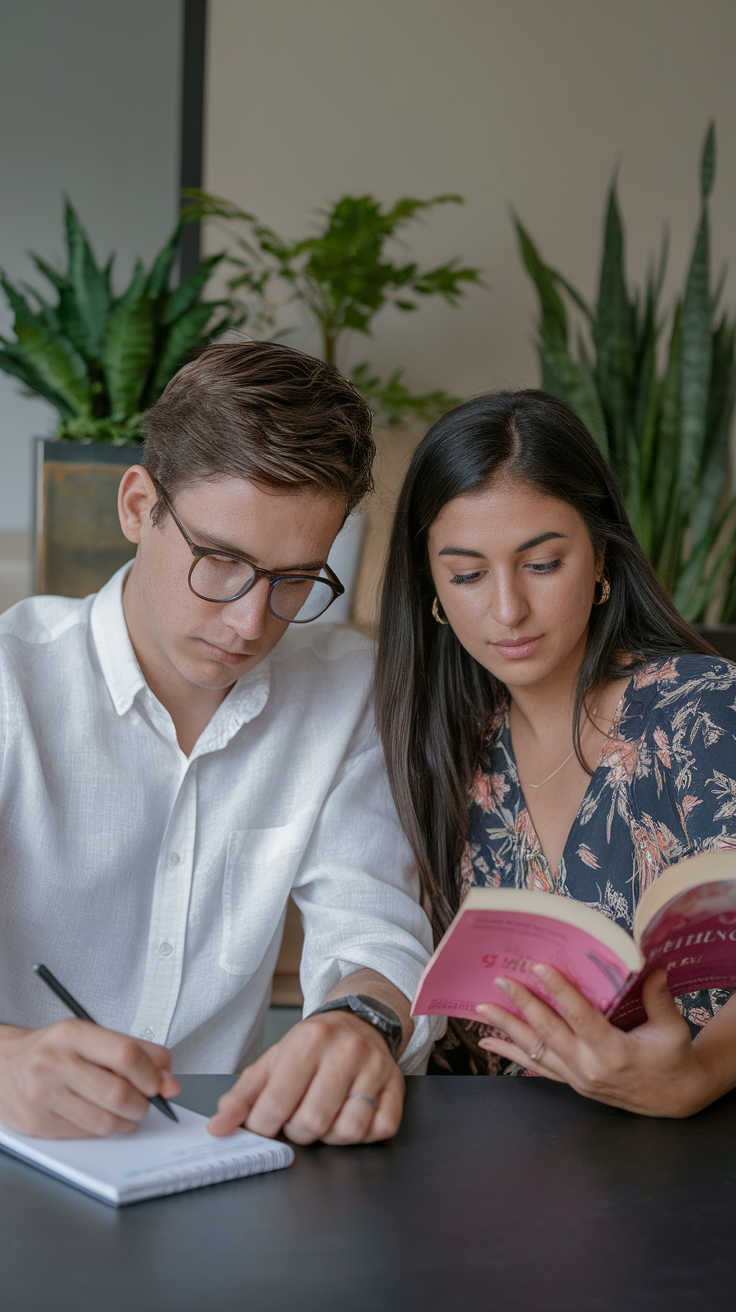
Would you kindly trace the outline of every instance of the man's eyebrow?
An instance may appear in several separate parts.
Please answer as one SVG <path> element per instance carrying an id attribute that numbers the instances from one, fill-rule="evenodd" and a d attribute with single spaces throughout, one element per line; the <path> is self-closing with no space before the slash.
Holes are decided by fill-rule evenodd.
<path id="1" fill-rule="evenodd" d="M 526 551 L 549 540 L 565 538 L 567 535 L 554 531 L 549 532 L 539 535 L 523 543 L 514 550 L 516 554 Z M 452 555 L 484 559 L 484 553 L 472 549 L 456 546 L 448 546 L 440 549 L 439 556 Z"/>
<path id="2" fill-rule="evenodd" d="M 255 556 L 234 545 L 213 537 L 209 533 L 192 530 L 192 539 L 196 545 L 207 544 L 213 548 L 229 555 L 244 558 L 258 568 L 265 568 L 262 562 Z M 285 566 L 269 571 L 275 573 L 310 572 L 322 569 L 326 562 L 322 560 Z"/>

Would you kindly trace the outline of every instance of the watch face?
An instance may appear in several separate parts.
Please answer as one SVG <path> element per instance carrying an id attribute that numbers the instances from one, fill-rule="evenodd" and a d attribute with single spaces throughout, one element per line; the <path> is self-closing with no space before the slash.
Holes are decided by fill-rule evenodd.
<path id="1" fill-rule="evenodd" d="M 389 1025 L 393 1027 L 398 1026 L 399 1030 L 401 1029 L 400 1020 L 394 1011 L 385 1004 L 374 998 L 364 995 L 355 995 L 356 999 L 365 1009 L 369 1010 L 381 1018 Z"/>

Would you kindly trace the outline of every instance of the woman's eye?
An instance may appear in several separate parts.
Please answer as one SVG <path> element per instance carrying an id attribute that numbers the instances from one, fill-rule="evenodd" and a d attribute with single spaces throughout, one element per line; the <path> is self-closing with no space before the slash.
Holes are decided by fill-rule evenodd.
<path id="1" fill-rule="evenodd" d="M 530 571 L 539 574 L 544 574 L 554 572 L 562 563 L 560 559 L 556 559 L 552 561 L 539 563 L 530 563 L 529 566 Z"/>
<path id="2" fill-rule="evenodd" d="M 450 582 L 453 584 L 462 584 L 471 582 L 482 577 L 483 571 L 478 571 L 471 573 L 462 575 L 458 574 L 451 578 Z"/>

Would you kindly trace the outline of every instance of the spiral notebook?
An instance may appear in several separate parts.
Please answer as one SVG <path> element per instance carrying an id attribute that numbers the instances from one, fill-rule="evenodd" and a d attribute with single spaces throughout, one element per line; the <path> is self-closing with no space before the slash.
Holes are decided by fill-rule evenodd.
<path id="1" fill-rule="evenodd" d="M 133 1133 L 97 1139 L 46 1139 L 22 1135 L 0 1124 L 0 1148 L 63 1180 L 115 1207 L 162 1195 L 171 1194 L 290 1166 L 295 1156 L 289 1145 L 241 1129 L 226 1137 L 214 1137 L 207 1132 L 207 1117 L 177 1105 L 178 1125 L 168 1119 L 152 1106 Z"/>

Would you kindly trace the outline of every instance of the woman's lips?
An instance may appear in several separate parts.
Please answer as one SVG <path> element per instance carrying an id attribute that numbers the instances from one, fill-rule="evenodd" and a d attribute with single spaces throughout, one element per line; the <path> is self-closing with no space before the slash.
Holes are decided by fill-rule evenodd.
<path id="1" fill-rule="evenodd" d="M 533 637 L 524 637 L 517 639 L 502 640 L 491 644 L 498 653 L 510 660 L 516 660 L 525 658 L 531 655 L 537 650 L 543 635 Z"/>

